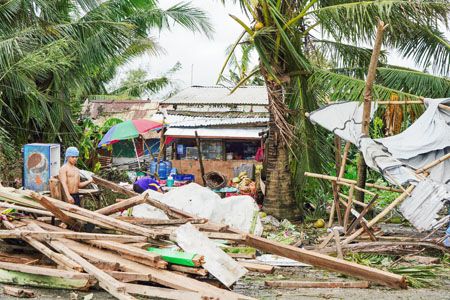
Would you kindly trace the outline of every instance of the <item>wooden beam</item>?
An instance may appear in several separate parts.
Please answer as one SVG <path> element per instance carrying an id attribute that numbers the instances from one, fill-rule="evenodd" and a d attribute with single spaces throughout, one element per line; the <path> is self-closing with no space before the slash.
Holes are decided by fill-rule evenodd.
<path id="1" fill-rule="evenodd" d="M 265 285 L 270 287 L 283 288 L 369 288 L 370 286 L 369 281 L 363 281 L 341 282 L 329 282 L 307 281 L 292 281 L 286 280 L 284 281 L 265 281 Z"/>
<path id="2" fill-rule="evenodd" d="M 202 268 L 189 267 L 180 265 L 171 265 L 167 268 L 173 271 L 175 271 L 190 274 L 201 276 L 206 276 L 208 275 L 208 271 Z"/>
<path id="3" fill-rule="evenodd" d="M 15 296 L 13 297 L 22 298 L 33 298 L 36 296 L 34 292 L 33 291 L 15 287 L 3 285 L 3 293 L 6 295 Z"/>
<path id="4" fill-rule="evenodd" d="M 50 216 L 50 217 L 54 216 L 52 213 L 45 210 L 36 209 L 8 203 L 4 202 L 0 202 L 0 207 L 5 208 L 12 208 L 18 211 L 24 212 L 28 212 L 45 216 Z"/>
<path id="5" fill-rule="evenodd" d="M 139 195 L 139 194 L 133 191 L 131 191 L 112 182 L 102 178 L 95 175 L 92 175 L 92 176 L 94 183 L 98 185 L 116 192 L 119 193 L 132 197 Z"/>
<path id="6" fill-rule="evenodd" d="M 65 269 L 70 270 L 82 271 L 82 267 L 77 263 L 61 254 L 55 252 L 39 241 L 31 237 L 25 236 L 21 238 L 34 248 L 46 256 L 53 261 L 58 265 Z M 16 229 L 14 225 L 8 221 L 4 220 L 2 222 L 5 227 L 9 229 Z M 24 230 L 20 228 L 16 230 Z"/>
<path id="7" fill-rule="evenodd" d="M 202 155 L 200 138 L 199 137 L 197 131 L 195 131 L 195 136 L 198 153 L 198 157 L 200 169 L 202 179 L 203 183 L 203 186 L 206 186 L 206 179 L 204 178 L 205 174 L 203 162 Z"/>
<path id="8" fill-rule="evenodd" d="M 340 242 L 340 238 L 339 233 L 337 229 L 333 229 L 333 233 L 335 241 L 337 252 L 337 258 L 343 260 L 343 254 Z"/>
<path id="9" fill-rule="evenodd" d="M 77 232 L 67 232 L 63 231 L 59 232 L 52 232 L 48 231 L 42 232 L 38 232 L 30 230 L 22 230 L 0 230 L 0 238 L 4 239 L 13 238 L 17 238 L 30 237 L 41 241 L 62 238 L 66 238 L 80 240 L 101 240 L 121 242 L 145 242 L 149 239 L 143 236 L 124 235 L 106 234 L 91 233 Z"/>
<path id="10" fill-rule="evenodd" d="M 140 281 L 150 281 L 151 276 L 147 274 L 138 273 L 134 272 L 126 272 L 112 271 L 107 273 L 117 280 L 124 283 Z"/>
<path id="11" fill-rule="evenodd" d="M 239 264 L 244 267 L 248 270 L 254 272 L 264 273 L 271 274 L 274 272 L 275 267 L 270 265 L 261 264 L 248 262 L 242 261 L 238 261 Z"/>
<path id="12" fill-rule="evenodd" d="M 135 206 L 141 204 L 145 203 L 146 199 L 148 196 L 147 194 L 145 195 L 139 195 L 111 205 L 102 208 L 98 210 L 95 212 L 103 215 L 111 215 L 117 212 L 119 212 Z"/>
<path id="13" fill-rule="evenodd" d="M 264 251 L 292 259 L 318 267 L 352 276 L 366 280 L 395 288 L 406 288 L 407 286 L 405 277 L 388 272 L 350 262 L 311 251 L 298 248 L 272 241 L 252 235 L 247 235 L 246 244 Z"/>
<path id="14" fill-rule="evenodd" d="M 155 298 L 153 297 L 165 299 L 184 300 L 198 300 L 209 299 L 209 297 L 197 292 L 182 291 L 165 288 L 156 287 L 133 284 L 126 284 L 126 289 L 128 293 L 140 295 Z"/>
<path id="15" fill-rule="evenodd" d="M 187 223 L 195 224 L 202 225 L 206 222 L 206 219 L 200 218 L 194 218 L 172 219 L 165 220 L 161 219 L 155 219 L 141 218 L 125 216 L 118 216 L 120 217 L 116 217 L 117 219 L 134 224 L 143 225 L 179 225 Z"/>
<path id="16" fill-rule="evenodd" d="M 113 296 L 120 300 L 133 300 L 137 299 L 127 293 L 124 284 L 118 281 L 108 274 L 96 267 L 92 264 L 83 258 L 78 254 L 66 246 L 64 242 L 57 240 L 53 240 L 48 243 L 56 250 L 70 258 L 82 266 L 85 271 L 95 277 L 98 281 L 100 286 Z M 42 230 L 38 225 L 34 224 L 27 225 L 34 230 L 38 231 Z"/>
<path id="17" fill-rule="evenodd" d="M 82 225 L 81 223 L 65 214 L 45 197 L 41 195 L 36 193 L 31 193 L 31 197 L 36 200 L 43 206 L 48 210 L 55 216 L 74 230 L 77 231 L 81 230 Z"/>
<path id="18" fill-rule="evenodd" d="M 352 208 L 354 189 L 355 185 L 351 185 L 349 192 L 348 200 L 347 205 L 344 216 L 344 222 L 343 224 L 344 228 L 344 232 L 347 230 L 350 214 Z"/>

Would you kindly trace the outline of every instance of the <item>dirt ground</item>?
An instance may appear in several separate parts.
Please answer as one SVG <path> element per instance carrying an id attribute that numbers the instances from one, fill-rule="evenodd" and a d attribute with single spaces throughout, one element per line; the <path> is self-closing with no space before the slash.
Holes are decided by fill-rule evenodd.
<path id="1" fill-rule="evenodd" d="M 379 286 L 373 286 L 368 289 L 312 289 L 308 288 L 294 289 L 276 289 L 263 286 L 265 280 L 312 280 L 317 281 L 322 280 L 333 281 L 354 281 L 354 278 L 347 278 L 336 273 L 324 271 L 309 267 L 284 267 L 282 268 L 277 268 L 273 274 L 268 274 L 250 273 L 244 277 L 234 286 L 233 290 L 242 294 L 260 299 L 287 299 L 291 300 L 298 299 L 353 299 L 357 300 L 368 299 L 428 299 L 450 299 L 450 281 L 436 281 L 436 287 L 418 289 L 414 288 L 410 288 L 406 290 L 395 290 Z M 85 292 L 29 288 L 35 292 L 37 296 L 35 299 L 49 300 L 62 299 L 72 299 L 83 300 L 84 297 L 92 293 L 93 295 L 92 300 L 114 299 L 115 298 L 102 291 L 95 291 Z M 2 295 L 0 295 L 0 299 L 10 300 L 18 298 Z M 76 293 L 77 297 L 71 298 L 71 293 Z"/>

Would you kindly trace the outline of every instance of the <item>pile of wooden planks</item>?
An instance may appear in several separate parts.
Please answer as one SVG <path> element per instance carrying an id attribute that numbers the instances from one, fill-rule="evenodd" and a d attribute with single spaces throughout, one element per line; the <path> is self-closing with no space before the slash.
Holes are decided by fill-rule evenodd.
<path id="1" fill-rule="evenodd" d="M 21 247 L 33 247 L 40 258 L 25 257 L 15 261 L 7 261 L 0 256 L 0 282 L 53 288 L 86 289 L 98 285 L 118 299 L 134 299 L 133 294 L 173 299 L 251 299 L 244 295 L 212 285 L 203 280 L 208 276 L 213 276 L 228 288 L 249 270 L 264 273 L 274 272 L 272 266 L 236 261 L 224 252 L 211 241 L 215 239 L 226 240 L 233 245 L 244 245 L 323 268 L 395 288 L 406 288 L 405 277 L 349 262 L 316 252 L 285 245 L 243 232 L 223 224 L 216 224 L 167 205 L 143 195 L 138 195 L 104 179 L 94 177 L 97 184 L 121 193 L 129 198 L 98 210 L 92 211 L 30 191 L 0 188 L 0 210 L 2 214 L 2 228 L 0 236 L 4 241 L 21 240 L 25 243 Z M 171 220 L 158 220 L 113 216 L 118 212 L 143 203 L 151 205 L 165 212 Z M 193 255 L 187 255 L 170 260 L 170 251 L 147 251 L 149 247 L 167 249 L 180 248 Z"/>

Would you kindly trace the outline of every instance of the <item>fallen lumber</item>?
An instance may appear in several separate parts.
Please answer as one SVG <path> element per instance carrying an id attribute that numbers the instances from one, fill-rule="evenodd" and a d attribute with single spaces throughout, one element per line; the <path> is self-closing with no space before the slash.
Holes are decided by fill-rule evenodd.
<path id="1" fill-rule="evenodd" d="M 147 264 L 151 261 L 151 266 L 163 269 L 167 267 L 167 262 L 162 259 L 161 255 L 157 254 L 138 248 L 116 242 L 110 241 L 88 241 L 89 244 L 99 247 L 99 248 L 112 250 L 119 253 L 127 256 L 131 256 L 137 258 L 139 262 L 139 260 L 143 261 Z"/>
<path id="2" fill-rule="evenodd" d="M 172 264 L 185 266 L 190 267 L 196 267 L 201 266 L 204 262 L 204 257 L 200 255 L 193 253 L 186 252 L 173 250 L 172 249 L 156 248 L 151 247 L 146 250 L 150 253 L 154 253 L 159 255 L 166 261 Z"/>
<path id="3" fill-rule="evenodd" d="M 359 215 L 353 222 L 349 227 L 348 230 L 346 227 L 346 233 L 347 235 L 350 234 L 363 219 L 363 218 L 371 208 L 374 204 L 375 202 L 378 198 L 378 193 L 376 196 L 372 197 L 372 198 L 368 204 L 363 209 Z"/>
<path id="4" fill-rule="evenodd" d="M 45 210 L 36 209 L 8 203 L 4 202 L 0 202 L 0 207 L 5 208 L 12 208 L 18 211 L 25 212 L 27 212 L 41 215 L 46 216 L 50 216 L 50 217 L 54 216 L 52 213 Z"/>
<path id="5" fill-rule="evenodd" d="M 381 212 L 371 220 L 368 222 L 367 227 L 370 228 L 379 221 L 393 209 L 403 201 L 412 191 L 415 187 L 416 186 L 410 185 L 407 189 L 392 202 Z M 346 244 L 350 243 L 352 241 L 362 233 L 363 233 L 364 229 L 360 228 L 342 242 L 343 245 Z"/>
<path id="6" fill-rule="evenodd" d="M 117 219 L 128 222 L 133 224 L 146 225 L 179 225 L 187 223 L 196 224 L 200 224 L 195 226 L 203 225 L 204 224 L 201 224 L 206 222 L 206 220 L 201 218 L 197 219 L 193 218 L 173 219 L 164 220 L 158 219 L 152 219 L 142 218 L 123 216 L 118 216 Z"/>
<path id="7" fill-rule="evenodd" d="M 1 283 L 48 288 L 69 289 L 86 289 L 94 285 L 96 282 L 95 278 L 88 274 L 58 269 L 54 269 L 43 267 L 25 265 L 12 263 L 0 262 L 0 281 Z"/>
<path id="8" fill-rule="evenodd" d="M 138 195 L 120 202 L 102 208 L 98 210 L 95 212 L 103 215 L 109 215 L 122 211 L 140 204 L 145 203 L 146 199 L 149 195 Z"/>
<path id="9" fill-rule="evenodd" d="M 80 215 L 88 218 L 89 222 L 101 226 L 100 224 L 106 224 L 111 227 L 119 231 L 130 233 L 130 234 L 141 235 L 153 238 L 157 238 L 165 236 L 169 236 L 170 232 L 166 232 L 162 230 L 153 230 L 139 226 L 134 225 L 126 222 L 88 210 L 75 205 L 63 202 L 62 201 L 50 198 L 47 198 L 50 202 L 59 208 L 76 214 L 76 216 Z M 27 191 L 21 191 L 26 195 L 30 196 L 38 193 Z"/>
<path id="10" fill-rule="evenodd" d="M 186 300 L 199 300 L 210 299 L 210 297 L 202 295 L 201 293 L 188 291 L 182 291 L 165 288 L 156 287 L 148 286 L 133 284 L 127 284 L 126 287 L 127 292 L 144 296 L 161 298 L 165 299 Z"/>
<path id="11" fill-rule="evenodd" d="M 370 286 L 369 281 L 363 281 L 341 282 L 326 282 L 304 281 L 291 281 L 287 280 L 285 281 L 265 281 L 265 285 L 270 287 L 289 288 L 369 288 Z"/>
<path id="12" fill-rule="evenodd" d="M 43 232 L 38 232 L 30 230 L 0 230 L 0 238 L 3 239 L 30 237 L 39 241 L 55 239 L 62 238 L 66 238 L 80 240 L 103 240 L 121 242 L 145 242 L 149 239 L 143 236 L 126 235 L 104 234 L 95 233 L 73 232 L 68 231 L 54 232 L 47 231 Z"/>
<path id="13" fill-rule="evenodd" d="M 146 274 L 139 273 L 133 272 L 126 272 L 112 271 L 107 273 L 119 281 L 126 283 L 130 282 L 143 281 L 149 281 L 150 279 L 150 275 Z"/>
<path id="14" fill-rule="evenodd" d="M 82 225 L 81 223 L 62 212 L 60 209 L 53 204 L 45 197 L 41 195 L 36 193 L 32 193 L 31 195 L 33 199 L 37 200 L 37 201 L 55 216 L 74 230 L 78 231 L 81 229 Z"/>
<path id="15" fill-rule="evenodd" d="M 82 267 L 78 264 L 72 260 L 56 252 L 55 252 L 39 241 L 31 237 L 25 236 L 21 238 L 34 248 L 56 263 L 58 265 L 67 270 L 72 270 L 81 271 Z M 4 220 L 2 222 L 5 227 L 9 229 L 16 229 L 14 225 L 8 221 Z M 24 230 L 20 228 L 16 230 Z"/>
<path id="16" fill-rule="evenodd" d="M 242 261 L 238 261 L 239 264 L 244 267 L 248 270 L 254 272 L 265 273 L 269 274 L 273 273 L 274 269 L 275 269 L 274 266 L 262 264 L 253 263 Z"/>
<path id="17" fill-rule="evenodd" d="M 243 242 L 245 239 L 244 235 L 240 234 L 233 233 L 213 232 L 202 232 L 204 235 L 211 239 L 215 239 L 228 240 L 232 241 Z"/>
<path id="18" fill-rule="evenodd" d="M 93 178 L 94 183 L 98 185 L 127 196 L 133 197 L 139 195 L 139 194 L 133 191 L 131 191 L 119 185 L 107 180 L 95 175 L 92 175 L 92 180 Z"/>
<path id="19" fill-rule="evenodd" d="M 190 274 L 201 276 L 206 276 L 208 275 L 208 271 L 202 268 L 194 267 L 190 267 L 179 265 L 169 265 L 168 269 L 174 271 Z"/>
<path id="20" fill-rule="evenodd" d="M 74 251 L 89 260 L 104 261 L 116 262 L 120 264 L 122 270 L 129 272 L 136 272 L 150 275 L 150 281 L 172 288 L 187 291 L 192 291 L 199 292 L 207 296 L 222 299 L 253 299 L 253 298 L 218 288 L 202 282 L 165 270 L 149 267 L 124 258 L 117 254 L 112 253 L 108 251 L 103 251 L 81 243 L 71 240 L 63 239 L 64 243 Z"/>
<path id="21" fill-rule="evenodd" d="M 427 248 L 439 250 L 443 253 L 450 253 L 450 249 L 430 242 L 424 242 L 416 241 L 418 242 L 410 241 L 405 242 L 399 241 L 394 242 L 384 241 L 378 241 L 374 242 L 363 242 L 354 244 L 350 244 L 342 245 L 342 249 L 347 251 L 358 252 L 388 252 L 392 250 L 392 252 L 400 252 L 400 247 L 407 247 L 416 249 L 420 249 Z M 325 254 L 335 253 L 336 251 L 335 247 L 326 247 L 328 248 L 321 249 L 319 253 L 327 253 Z"/>
<path id="22" fill-rule="evenodd" d="M 35 293 L 33 291 L 20 288 L 13 287 L 4 285 L 2 288 L 3 288 L 3 293 L 6 295 L 8 295 L 20 298 L 32 298 L 36 297 Z"/>
<path id="23" fill-rule="evenodd" d="M 48 242 L 52 247 L 61 253 L 69 257 L 80 265 L 88 273 L 95 277 L 98 281 L 100 286 L 104 289 L 109 293 L 118 299 L 123 300 L 132 300 L 136 299 L 127 293 L 125 287 L 122 283 L 118 281 L 108 274 L 93 265 L 68 247 L 67 247 L 65 243 L 58 240 L 53 240 Z M 42 230 L 38 225 L 34 224 L 27 225 L 32 229 L 38 231 Z"/>
<path id="24" fill-rule="evenodd" d="M 312 251 L 306 250 L 272 241 L 252 235 L 247 235 L 246 244 L 264 251 L 292 259 L 318 267 L 352 276 L 366 280 L 395 288 L 407 288 L 405 277 L 388 272 L 365 266 L 332 257 Z"/>
<path id="25" fill-rule="evenodd" d="M 247 270 L 241 266 L 224 252 L 191 224 L 187 223 L 176 229 L 171 237 L 171 239 L 177 243 L 184 251 L 201 254 L 205 256 L 205 262 L 202 267 L 215 277 L 226 286 L 229 287 L 241 277 L 246 274 Z"/>

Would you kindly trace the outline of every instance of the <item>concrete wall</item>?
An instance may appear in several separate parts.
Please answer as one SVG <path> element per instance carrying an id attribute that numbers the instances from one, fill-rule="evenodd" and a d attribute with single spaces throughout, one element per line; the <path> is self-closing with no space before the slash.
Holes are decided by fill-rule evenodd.
<path id="1" fill-rule="evenodd" d="M 233 178 L 233 168 L 238 167 L 242 164 L 262 164 L 254 160 L 231 160 L 227 161 L 215 160 L 204 160 L 203 163 L 205 171 L 205 174 L 209 172 L 214 171 L 219 172 L 227 177 L 227 181 Z M 194 174 L 196 183 L 202 184 L 200 168 L 198 160 L 172 160 L 172 167 L 176 167 L 179 174 Z"/>

